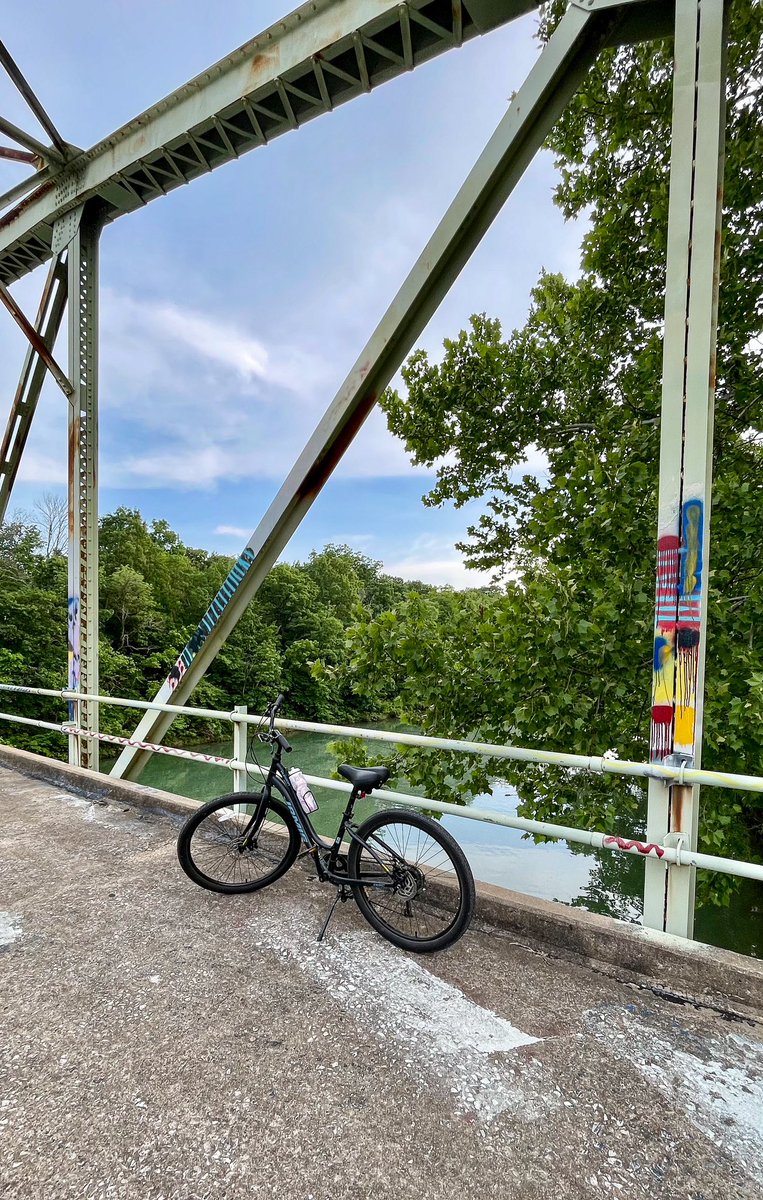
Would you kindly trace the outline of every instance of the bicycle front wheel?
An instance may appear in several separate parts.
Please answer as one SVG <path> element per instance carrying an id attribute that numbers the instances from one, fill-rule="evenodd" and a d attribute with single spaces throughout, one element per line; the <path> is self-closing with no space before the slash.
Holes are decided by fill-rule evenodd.
<path id="1" fill-rule="evenodd" d="M 377 813 L 358 828 L 357 834 L 366 844 L 353 840 L 348 857 L 348 875 L 362 882 L 351 884 L 359 908 L 367 920 L 380 934 L 399 947 L 418 952 L 436 951 L 453 944 L 467 929 L 474 912 L 475 890 L 473 875 L 461 848 L 448 832 L 431 819 L 417 813 L 393 810 Z"/>
<path id="2" fill-rule="evenodd" d="M 274 882 L 290 868 L 297 856 L 300 840 L 295 822 L 285 805 L 272 797 L 268 801 L 264 820 L 255 838 L 247 836 L 251 819 L 260 800 L 259 794 L 233 793 L 215 799 L 198 809 L 185 823 L 178 838 L 177 853 L 181 867 L 193 882 L 206 889 L 226 894 L 253 892 Z"/>

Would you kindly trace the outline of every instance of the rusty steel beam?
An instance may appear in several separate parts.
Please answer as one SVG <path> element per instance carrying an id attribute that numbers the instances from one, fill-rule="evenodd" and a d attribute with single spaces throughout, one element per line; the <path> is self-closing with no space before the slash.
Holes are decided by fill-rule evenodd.
<path id="1" fill-rule="evenodd" d="M 33 347 L 29 346 L 0 448 L 0 524 L 4 520 L 24 449 L 47 371 L 46 367 Z M 51 263 L 34 325 L 47 348 L 52 350 L 61 327 L 67 299 L 67 282 L 65 268 L 62 261 L 64 255 L 59 255 Z"/>
<path id="2" fill-rule="evenodd" d="M 0 300 L 8 310 L 25 335 L 30 344 L 43 362 L 67 397 L 71 396 L 74 391 L 73 385 L 57 363 L 41 335 L 29 321 L 4 284 L 0 281 Z"/>
<path id="3" fill-rule="evenodd" d="M 0 62 L 41 125 L 50 138 L 53 145 L 62 159 L 66 158 L 69 152 L 67 145 L 61 137 L 30 85 L 21 72 L 4 43 L 0 40 Z"/>
<path id="4" fill-rule="evenodd" d="M 36 166 L 41 162 L 39 156 L 32 152 L 19 150 L 14 148 L 4 146 L 0 146 L 0 158 Z"/>
<path id="5" fill-rule="evenodd" d="M 37 190 L 41 187 L 51 178 L 53 170 L 50 165 L 44 165 L 37 173 L 28 176 L 0 195 L 0 211 L 20 200 L 31 191 Z M 5 283 L 12 282 L 6 278 Z"/>
<path id="6" fill-rule="evenodd" d="M 69 324 L 69 365 L 75 388 L 69 399 L 68 443 L 69 449 L 68 511 L 69 546 L 68 657 L 70 691 L 97 694 L 99 686 L 99 627 L 98 456 L 99 424 L 98 399 L 99 315 L 98 311 L 100 222 L 98 213 L 84 209 L 68 248 Z M 99 744 L 97 740 L 72 735 L 69 746 L 70 763 L 98 770 Z M 80 728 L 92 734 L 99 730 L 99 706 L 91 701 L 82 701 L 78 707 L 70 706 L 70 719 L 77 720 Z"/>
<path id="7" fill-rule="evenodd" d="M 64 158 L 58 151 L 46 146 L 40 141 L 5 118 L 0 117 L 0 131 L 26 149 L 45 161 L 63 165 Z"/>

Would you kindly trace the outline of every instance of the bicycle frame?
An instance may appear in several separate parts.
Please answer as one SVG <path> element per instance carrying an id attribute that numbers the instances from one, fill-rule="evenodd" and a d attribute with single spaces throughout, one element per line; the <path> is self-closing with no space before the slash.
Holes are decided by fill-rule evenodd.
<path id="1" fill-rule="evenodd" d="M 257 836 L 264 820 L 267 807 L 277 779 L 277 788 L 295 822 L 300 838 L 313 858 L 318 878 L 340 886 L 354 884 L 387 888 L 392 885 L 390 869 L 372 846 L 358 834 L 352 820 L 355 803 L 364 793 L 353 787 L 334 840 L 328 843 L 317 833 L 308 815 L 302 809 L 288 773 L 282 762 L 282 750 L 290 748 L 281 734 L 276 734 L 270 767 L 254 814 L 244 833 L 244 845 Z M 340 850 L 346 835 L 365 848 L 381 867 L 380 875 L 366 874 L 361 878 L 351 878 L 346 871 L 337 870 Z M 403 857 L 376 836 L 375 841 L 390 855 L 405 865 Z"/>

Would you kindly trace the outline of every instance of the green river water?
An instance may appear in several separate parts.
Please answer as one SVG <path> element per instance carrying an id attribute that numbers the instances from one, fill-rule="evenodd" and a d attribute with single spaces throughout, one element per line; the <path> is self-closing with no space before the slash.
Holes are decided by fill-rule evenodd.
<path id="1" fill-rule="evenodd" d="M 635 856 L 605 851 L 601 852 L 563 842 L 536 844 L 518 830 L 448 815 L 441 821 L 463 847 L 478 880 L 635 922 L 641 920 L 644 862 Z M 757 957 L 763 957 L 763 884 L 743 880 L 728 908 L 699 908 L 696 915 L 695 936 L 698 940 Z M 141 777 L 142 783 L 182 795 L 205 800 L 232 790 L 230 769 L 155 754 Z M 289 766 L 299 766 L 306 775 L 329 776 L 335 768 L 335 760 L 327 750 L 331 737 L 319 733 L 287 733 L 295 751 L 287 759 Z M 313 788 L 320 807 L 312 821 L 320 833 L 335 834 L 347 795 L 324 788 Z M 516 811 L 516 795 L 511 787 L 495 782 L 492 795 L 479 796 L 473 806 L 512 816 Z M 230 758 L 231 742 L 193 747 L 202 752 Z M 358 803 L 355 815 L 360 821 L 377 807 L 372 799 Z M 262 745 L 258 757 L 266 767 L 269 760 L 268 748 Z M 610 832 L 628 835 L 634 830 L 614 828 Z M 252 790 L 258 783 L 253 777 Z"/>

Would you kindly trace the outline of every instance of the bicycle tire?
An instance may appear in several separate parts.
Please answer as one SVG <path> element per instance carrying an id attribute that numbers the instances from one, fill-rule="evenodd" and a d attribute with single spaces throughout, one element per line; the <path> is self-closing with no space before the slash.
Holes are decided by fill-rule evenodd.
<path id="1" fill-rule="evenodd" d="M 370 882 L 350 884 L 362 915 L 378 933 L 400 948 L 420 953 L 437 951 L 452 945 L 464 934 L 473 916 L 476 896 L 473 875 L 462 849 L 448 832 L 431 819 L 420 814 L 398 810 L 385 810 L 372 816 L 357 829 L 358 836 L 370 844 L 383 859 L 390 874 L 397 873 L 397 882 L 386 886 L 381 881 L 379 864 L 359 842 L 352 840 L 348 860 L 348 875 L 359 880 L 367 875 Z"/>
<path id="2" fill-rule="evenodd" d="M 299 853 L 300 839 L 295 821 L 284 803 L 271 796 L 268 802 L 263 826 L 257 840 L 257 846 L 242 853 L 237 848 L 237 825 L 240 832 L 242 822 L 232 806 L 253 805 L 259 802 L 260 795 L 252 793 L 232 793 L 212 800 L 194 812 L 181 829 L 177 842 L 177 854 L 181 868 L 192 881 L 205 889 L 225 894 L 234 894 L 254 892 L 272 884 L 290 868 Z M 273 820 L 274 816 L 281 823 L 282 829 Z"/>

